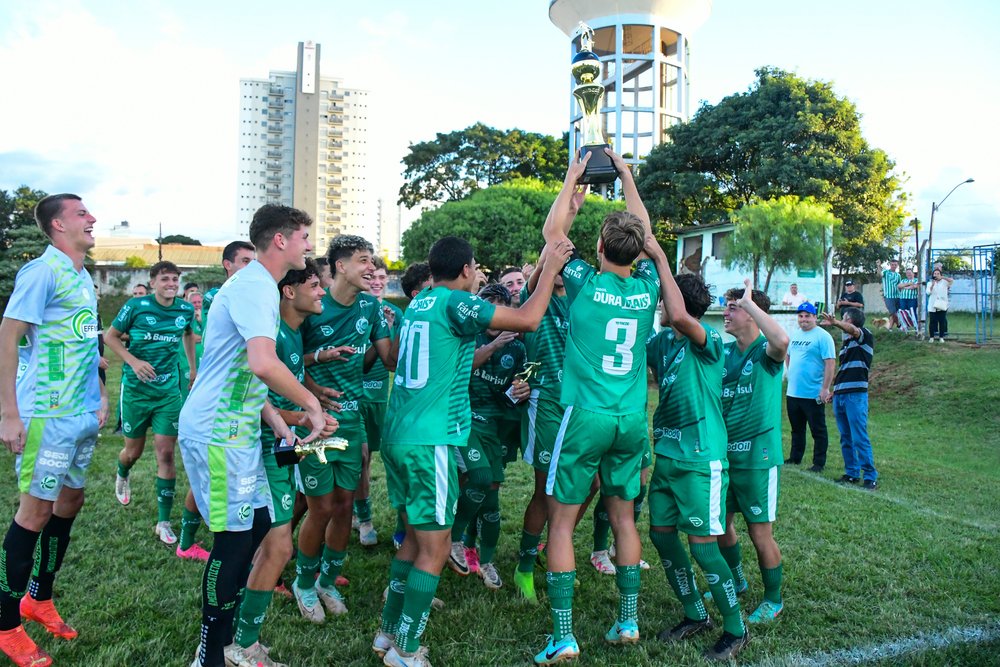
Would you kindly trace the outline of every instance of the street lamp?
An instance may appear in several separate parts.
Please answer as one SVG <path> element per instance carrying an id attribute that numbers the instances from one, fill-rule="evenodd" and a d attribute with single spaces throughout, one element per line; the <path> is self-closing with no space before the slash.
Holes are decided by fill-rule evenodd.
<path id="1" fill-rule="evenodd" d="M 955 185 L 944 198 L 938 203 L 932 202 L 932 210 L 928 235 L 928 267 L 932 256 L 933 244 L 934 214 L 954 191 L 963 184 L 975 182 L 973 178 L 969 178 Z"/>

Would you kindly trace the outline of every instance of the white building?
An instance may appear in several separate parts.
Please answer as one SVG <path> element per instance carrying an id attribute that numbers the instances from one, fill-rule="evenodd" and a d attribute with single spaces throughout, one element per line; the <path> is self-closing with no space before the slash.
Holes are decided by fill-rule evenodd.
<path id="1" fill-rule="evenodd" d="M 324 254 L 330 239 L 339 234 L 355 234 L 363 236 L 375 245 L 380 232 L 377 206 L 369 192 L 367 167 L 368 135 L 368 92 L 344 87 L 341 80 L 320 76 L 320 44 L 298 43 L 297 69 L 293 72 L 272 71 L 267 79 L 241 79 L 240 86 L 239 164 L 237 195 L 237 226 L 240 237 L 247 238 L 253 213 L 264 203 L 278 203 L 305 210 L 313 219 L 314 225 L 310 232 L 318 256 Z"/>

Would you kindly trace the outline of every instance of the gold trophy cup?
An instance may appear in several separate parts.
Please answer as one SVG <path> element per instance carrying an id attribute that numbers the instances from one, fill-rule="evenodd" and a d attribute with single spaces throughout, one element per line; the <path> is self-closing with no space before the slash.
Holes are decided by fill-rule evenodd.
<path id="1" fill-rule="evenodd" d="M 580 22 L 580 50 L 572 60 L 571 71 L 575 84 L 572 92 L 581 109 L 581 147 L 579 156 L 581 160 L 590 152 L 590 158 L 583 175 L 579 180 L 579 184 L 612 184 L 618 177 L 617 170 L 604 149 L 610 147 L 605 138 L 602 128 L 601 101 L 606 91 L 601 80 L 602 64 L 597 55 L 592 51 L 594 34 L 590 27 Z"/>

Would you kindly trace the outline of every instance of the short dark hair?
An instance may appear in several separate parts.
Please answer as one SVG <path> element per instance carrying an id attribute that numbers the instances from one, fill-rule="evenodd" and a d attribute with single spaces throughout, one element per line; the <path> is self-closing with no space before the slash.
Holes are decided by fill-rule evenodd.
<path id="1" fill-rule="evenodd" d="M 477 296 L 482 299 L 493 302 L 496 301 L 505 306 L 511 306 L 511 294 L 504 286 L 498 283 L 492 283 L 481 288 Z"/>
<path id="2" fill-rule="evenodd" d="M 34 216 L 37 224 L 41 230 L 46 236 L 51 238 L 52 225 L 52 221 L 61 214 L 65 200 L 71 200 L 82 201 L 81 197 L 75 194 L 69 193 L 62 193 L 60 194 L 48 195 L 40 200 L 35 207 L 34 212 Z"/>
<path id="3" fill-rule="evenodd" d="M 276 234 L 290 235 L 302 227 L 308 227 L 312 225 L 312 221 L 309 215 L 303 211 L 287 206 L 275 204 L 265 204 L 256 211 L 251 222 L 249 231 L 250 241 L 259 251 L 266 251 L 270 246 Z"/>
<path id="4" fill-rule="evenodd" d="M 235 261 L 237 253 L 241 250 L 246 250 L 251 252 L 255 252 L 255 247 L 247 241 L 238 240 L 229 243 L 224 248 L 222 257 L 223 261 L 228 261 L 231 263 Z"/>
<path id="5" fill-rule="evenodd" d="M 769 313 L 771 302 L 766 293 L 762 291 L 754 289 L 752 290 L 751 299 L 763 312 Z M 728 301 L 739 301 L 745 292 L 745 288 L 733 288 L 726 291 L 724 298 Z"/>
<path id="6" fill-rule="evenodd" d="M 194 288 L 199 288 L 199 287 L 198 283 L 194 282 L 189 282 L 184 284 L 183 289 L 182 291 L 187 292 L 189 289 Z"/>
<path id="7" fill-rule="evenodd" d="M 172 262 L 163 260 L 152 265 L 149 271 L 150 279 L 153 280 L 161 273 L 172 273 L 179 276 L 181 273 L 180 269 Z"/>
<path id="8" fill-rule="evenodd" d="M 320 276 L 320 269 L 316 261 L 311 258 L 306 258 L 305 268 L 298 270 L 294 269 L 287 272 L 283 279 L 278 284 L 279 293 L 285 286 L 293 286 L 302 284 L 306 282 L 314 276 Z"/>
<path id="9" fill-rule="evenodd" d="M 506 275 L 516 272 L 522 273 L 522 269 L 517 267 L 510 266 L 505 268 L 501 271 L 499 275 L 498 280 L 502 280 Z"/>
<path id="10" fill-rule="evenodd" d="M 691 274 L 683 274 L 675 277 L 675 281 L 682 294 L 687 313 L 693 317 L 700 320 L 713 302 L 713 297 L 709 287 L 699 275 Z"/>
<path id="11" fill-rule="evenodd" d="M 370 242 L 360 236 L 354 235 L 338 235 L 329 243 L 327 254 L 327 260 L 332 273 L 336 271 L 335 266 L 337 261 L 351 258 L 355 252 L 362 251 L 366 251 L 371 254 L 374 254 L 373 248 Z"/>
<path id="12" fill-rule="evenodd" d="M 627 211 L 617 211 L 606 215 L 599 234 L 603 244 L 603 253 L 605 258 L 612 263 L 619 266 L 631 266 L 643 249 L 645 240 L 645 225 L 638 217 Z"/>
<path id="13" fill-rule="evenodd" d="M 465 240 L 456 236 L 445 236 L 434 243 L 429 252 L 428 263 L 432 277 L 437 281 L 456 279 L 462 272 L 465 266 L 469 265 L 473 262 L 474 254 L 472 246 Z"/>
<path id="14" fill-rule="evenodd" d="M 148 285 L 144 283 L 139 283 L 132 287 L 133 290 L 140 287 L 148 294 L 149 290 Z"/>
<path id="15" fill-rule="evenodd" d="M 849 307 L 844 309 L 843 314 L 843 318 L 851 322 L 855 326 L 859 328 L 863 327 L 865 323 L 865 314 L 861 309 L 854 307 Z"/>
<path id="16" fill-rule="evenodd" d="M 385 260 L 379 255 L 373 253 L 372 259 L 375 266 L 376 270 L 387 270 L 387 266 Z"/>
<path id="17" fill-rule="evenodd" d="M 413 298 L 413 291 L 419 291 L 421 285 L 431 277 L 430 269 L 428 263 L 416 263 L 408 266 L 400 280 L 402 290 L 407 298 Z"/>

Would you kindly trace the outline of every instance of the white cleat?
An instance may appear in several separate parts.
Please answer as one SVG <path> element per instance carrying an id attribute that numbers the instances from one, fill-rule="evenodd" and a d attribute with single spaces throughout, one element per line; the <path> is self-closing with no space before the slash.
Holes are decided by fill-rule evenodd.
<path id="1" fill-rule="evenodd" d="M 154 530 L 161 542 L 168 545 L 172 545 L 176 543 L 178 539 L 173 531 L 169 521 L 163 521 L 156 524 Z"/>
<path id="2" fill-rule="evenodd" d="M 115 491 L 116 498 L 124 507 L 130 503 L 131 495 L 129 478 L 119 476 L 116 472 Z"/>

